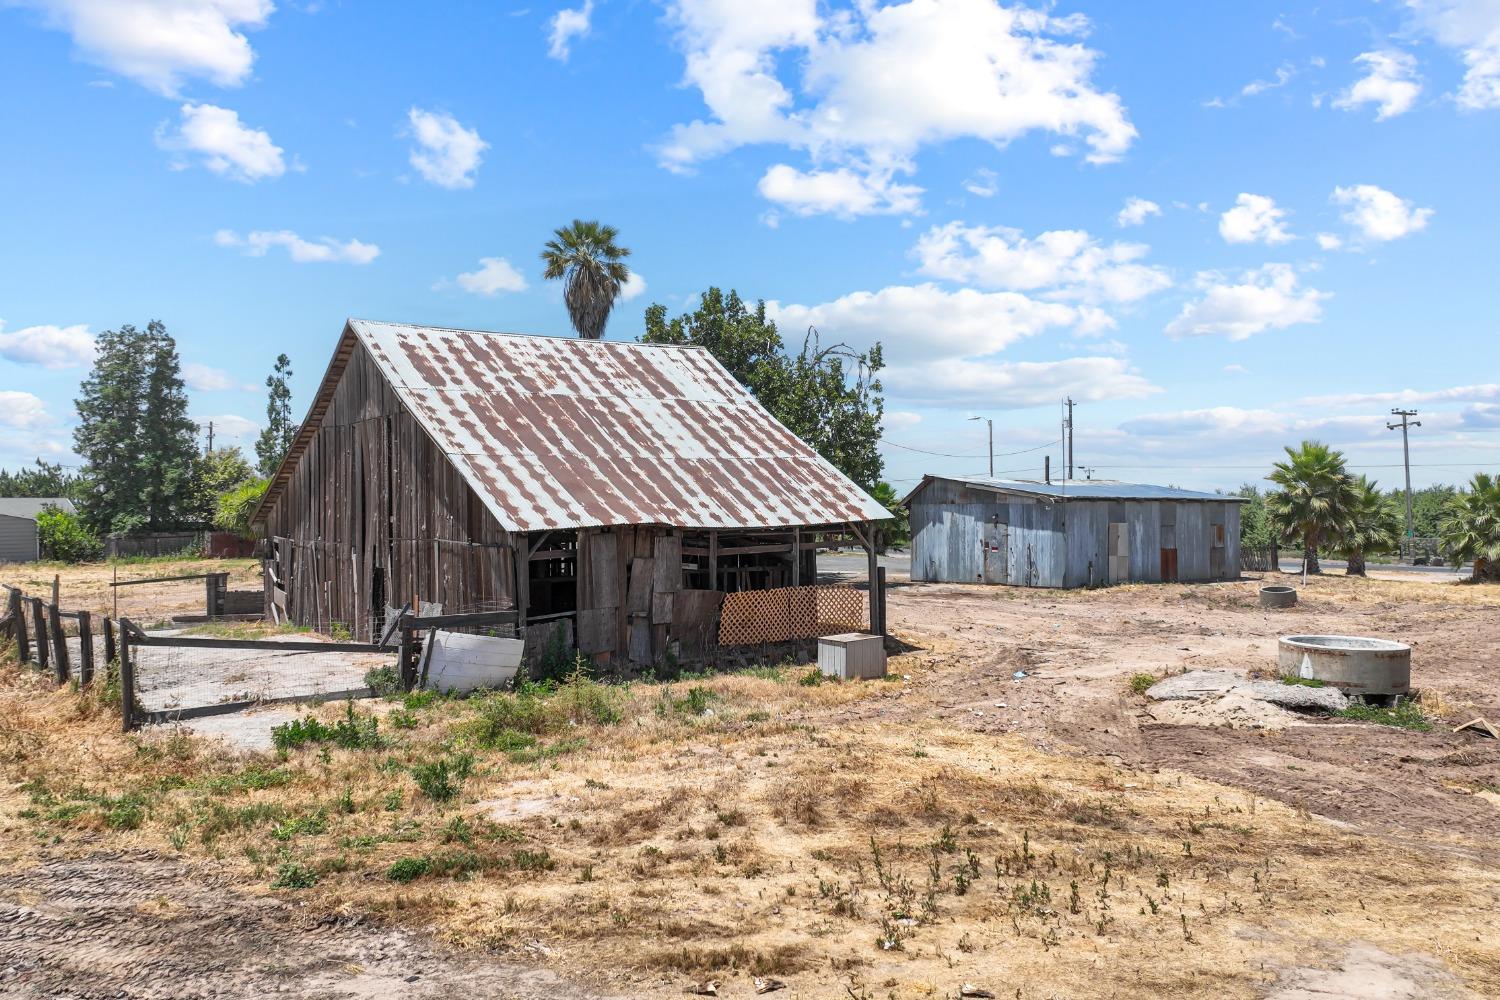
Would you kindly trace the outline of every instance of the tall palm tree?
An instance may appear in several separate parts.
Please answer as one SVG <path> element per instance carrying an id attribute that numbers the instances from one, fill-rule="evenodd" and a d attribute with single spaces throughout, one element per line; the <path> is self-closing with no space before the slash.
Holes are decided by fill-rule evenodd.
<path id="1" fill-rule="evenodd" d="M 1400 516 L 1392 499 L 1379 490 L 1376 483 L 1361 475 L 1354 480 L 1351 487 L 1351 501 L 1339 541 L 1347 560 L 1346 575 L 1366 576 L 1365 555 L 1389 551 L 1398 545 L 1401 532 Z"/>
<path id="2" fill-rule="evenodd" d="M 618 229 L 595 221 L 574 220 L 572 224 L 555 230 L 555 238 L 546 243 L 540 256 L 545 265 L 544 278 L 551 280 L 562 279 L 564 283 L 564 299 L 573 326 L 580 338 L 597 340 L 602 337 L 609 314 L 630 272 L 622 260 L 632 252 L 617 244 Z"/>
<path id="3" fill-rule="evenodd" d="M 1272 525 L 1286 541 L 1301 541 L 1304 552 L 1303 575 L 1321 572 L 1317 554 L 1319 543 L 1335 542 L 1339 538 L 1352 504 L 1352 481 L 1346 469 L 1343 454 L 1319 442 L 1305 440 L 1297 450 L 1286 446 L 1287 461 L 1275 463 L 1268 479 L 1279 486 L 1279 490 L 1268 493 L 1266 502 Z"/>
<path id="4" fill-rule="evenodd" d="M 1500 580 L 1500 481 L 1483 472 L 1473 476 L 1469 490 L 1457 493 L 1450 501 L 1446 512 L 1439 525 L 1443 545 L 1458 566 L 1467 560 L 1473 560 L 1473 581 Z"/>

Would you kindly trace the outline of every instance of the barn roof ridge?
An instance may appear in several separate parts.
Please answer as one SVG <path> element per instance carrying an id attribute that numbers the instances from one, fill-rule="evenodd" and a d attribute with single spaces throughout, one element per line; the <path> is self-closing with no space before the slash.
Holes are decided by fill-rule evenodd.
<path id="1" fill-rule="evenodd" d="M 681 344 L 624 340 L 590 339 L 562 334 L 529 333 L 518 331 L 501 331 L 373 319 L 361 317 L 348 317 L 345 325 L 363 324 L 447 333 L 470 334 L 481 336 L 553 341 L 574 345 L 596 345 L 608 347 L 632 349 L 640 348 L 671 349 L 706 352 L 708 348 L 695 344 Z"/>

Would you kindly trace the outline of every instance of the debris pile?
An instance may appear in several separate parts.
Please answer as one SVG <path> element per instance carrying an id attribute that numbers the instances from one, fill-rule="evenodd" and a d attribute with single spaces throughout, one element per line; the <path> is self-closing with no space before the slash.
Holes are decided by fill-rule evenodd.
<path id="1" fill-rule="evenodd" d="M 1146 712 L 1156 722 L 1173 725 L 1225 726 L 1230 728 L 1280 730 L 1299 721 L 1296 712 L 1334 713 L 1347 707 L 1350 699 L 1335 687 L 1317 687 L 1266 680 L 1254 680 L 1229 671 L 1197 670 L 1167 677 L 1144 692 L 1155 703 Z"/>

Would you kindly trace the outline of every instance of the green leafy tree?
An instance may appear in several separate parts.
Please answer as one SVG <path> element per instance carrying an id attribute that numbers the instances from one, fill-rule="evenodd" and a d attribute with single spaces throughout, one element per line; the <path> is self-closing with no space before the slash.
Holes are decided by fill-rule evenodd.
<path id="1" fill-rule="evenodd" d="M 1472 560 L 1474 581 L 1500 582 L 1500 481 L 1484 472 L 1474 476 L 1467 490 L 1458 491 L 1451 500 L 1440 524 L 1440 534 L 1443 546 L 1457 564 Z"/>
<path id="2" fill-rule="evenodd" d="M 197 462 L 197 473 L 186 513 L 187 518 L 197 524 L 206 525 L 214 523 L 221 497 L 256 479 L 255 471 L 238 447 L 212 450 Z"/>
<path id="3" fill-rule="evenodd" d="M 1436 484 L 1412 492 L 1414 533 L 1419 538 L 1435 538 L 1441 534 L 1441 523 L 1458 491 L 1453 485 Z M 1398 489 L 1391 492 L 1401 504 L 1404 518 L 1404 492 Z"/>
<path id="4" fill-rule="evenodd" d="M 174 342 L 161 321 L 152 320 L 144 332 L 129 325 L 99 335 L 95 363 L 76 403 L 80 423 L 75 430 L 75 449 L 85 460 L 84 477 L 88 484 L 84 500 L 85 519 L 96 532 L 154 530 L 177 526 L 190 502 L 197 461 L 196 426 L 187 415 L 187 394 L 180 375 L 180 363 Z"/>
<path id="5" fill-rule="evenodd" d="M 871 496 L 894 515 L 882 525 L 881 535 L 884 545 L 893 548 L 904 548 L 910 543 L 909 511 L 900 504 L 900 498 L 891 484 L 881 481 L 870 492 Z"/>
<path id="6" fill-rule="evenodd" d="M 1241 486 L 1233 495 L 1246 498 L 1249 502 L 1240 506 L 1240 540 L 1243 548 L 1262 548 L 1272 545 L 1274 541 L 1266 507 L 1266 496 L 1256 485 L 1248 483 Z"/>
<path id="7" fill-rule="evenodd" d="M 90 531 L 80 518 L 49 504 L 39 512 L 36 519 L 40 547 L 43 558 L 73 563 L 98 560 L 102 553 L 102 546 L 97 535 Z"/>
<path id="8" fill-rule="evenodd" d="M 0 497 L 53 498 L 67 498 L 79 503 L 86 493 L 86 485 L 80 477 L 67 471 L 59 464 L 49 463 L 37 457 L 34 467 L 21 469 L 13 473 L 6 470 L 0 470 Z"/>
<path id="9" fill-rule="evenodd" d="M 1272 472 L 1267 478 L 1281 488 L 1266 495 L 1266 502 L 1270 523 L 1280 540 L 1300 543 L 1304 550 L 1304 573 L 1319 573 L 1318 548 L 1319 544 L 1336 542 L 1342 531 L 1352 503 L 1352 481 L 1341 453 L 1317 441 L 1304 441 L 1298 449 L 1284 448 L 1288 459 L 1274 464 Z"/>
<path id="10" fill-rule="evenodd" d="M 665 306 L 655 303 L 646 310 L 643 342 L 701 346 L 709 350 L 772 415 L 862 488 L 873 491 L 884 470 L 878 447 L 883 416 L 883 389 L 877 375 L 884 365 L 879 344 L 864 352 L 855 352 L 843 344 L 821 347 L 816 332 L 810 330 L 798 355 L 790 355 L 774 322 L 767 317 L 764 301 L 750 309 L 733 289 L 726 295 L 715 286 L 702 294 L 697 310 L 669 320 Z"/>
<path id="11" fill-rule="evenodd" d="M 555 230 L 554 238 L 546 243 L 540 256 L 545 265 L 544 279 L 564 281 L 564 300 L 573 326 L 579 337 L 596 340 L 602 338 L 609 315 L 630 273 L 623 261 L 632 251 L 617 244 L 618 229 L 595 221 L 574 220 L 571 225 Z"/>
<path id="12" fill-rule="evenodd" d="M 1403 531 L 1404 514 L 1391 497 L 1379 490 L 1376 483 L 1363 476 L 1353 479 L 1350 494 L 1350 502 L 1337 544 L 1347 559 L 1346 575 L 1366 576 L 1366 555 L 1393 551 L 1399 544 Z"/>
<path id="13" fill-rule="evenodd" d="M 231 532 L 247 540 L 256 537 L 250 522 L 250 518 L 269 485 L 269 479 L 253 479 L 242 483 L 218 497 L 213 518 L 214 526 L 222 531 Z"/>
<path id="14" fill-rule="evenodd" d="M 255 448 L 260 474 L 266 477 L 272 476 L 283 461 L 298 430 L 298 425 L 292 419 L 289 381 L 293 374 L 288 356 L 283 353 L 278 356 L 272 372 L 266 379 L 268 394 L 266 426 L 257 439 Z"/>

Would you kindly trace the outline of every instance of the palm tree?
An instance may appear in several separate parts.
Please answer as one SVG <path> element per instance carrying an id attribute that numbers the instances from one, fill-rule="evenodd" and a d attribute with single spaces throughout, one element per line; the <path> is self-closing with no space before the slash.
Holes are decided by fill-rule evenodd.
<path id="1" fill-rule="evenodd" d="M 1275 529 L 1287 541 L 1300 540 L 1304 550 L 1303 575 L 1321 572 L 1318 562 L 1317 549 L 1320 543 L 1338 540 L 1352 504 L 1352 482 L 1347 472 L 1342 454 L 1319 442 L 1305 440 L 1297 450 L 1286 446 L 1287 461 L 1275 463 L 1272 473 L 1267 478 L 1282 488 L 1268 493 L 1266 500 L 1268 514 Z"/>
<path id="2" fill-rule="evenodd" d="M 1500 580 L 1500 481 L 1480 472 L 1473 477 L 1469 490 L 1457 493 L 1449 502 L 1447 510 L 1439 525 L 1443 546 L 1459 566 L 1466 560 L 1473 560 L 1473 581 Z"/>
<path id="3" fill-rule="evenodd" d="M 1347 560 L 1346 575 L 1366 576 L 1365 555 L 1387 551 L 1398 545 L 1401 532 L 1400 516 L 1392 499 L 1379 490 L 1376 483 L 1360 475 L 1351 485 L 1351 502 L 1339 541 Z"/>
<path id="4" fill-rule="evenodd" d="M 547 242 L 540 256 L 545 265 L 544 276 L 548 280 L 563 279 L 565 301 L 573 327 L 582 339 L 601 339 L 610 312 L 630 272 L 622 261 L 632 251 L 616 244 L 619 230 L 595 221 L 574 220 L 571 225 L 555 230 L 555 238 Z"/>

